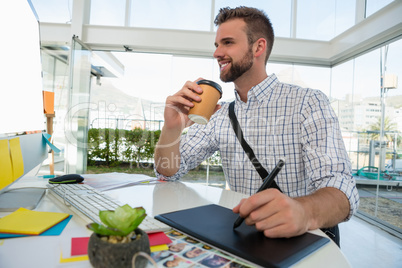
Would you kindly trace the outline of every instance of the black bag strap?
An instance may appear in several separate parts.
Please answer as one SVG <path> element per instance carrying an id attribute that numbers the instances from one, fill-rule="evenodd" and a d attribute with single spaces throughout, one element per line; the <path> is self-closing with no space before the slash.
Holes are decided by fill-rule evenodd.
<path id="1" fill-rule="evenodd" d="M 234 111 L 235 101 L 234 101 L 230 103 L 229 108 L 229 115 L 233 129 L 235 133 L 237 138 L 246 154 L 252 163 L 262 179 L 263 180 L 269 175 L 268 171 L 264 168 L 256 157 L 252 149 L 249 145 L 244 138 L 244 136 L 237 119 Z M 271 188 L 275 188 L 282 192 L 278 185 L 277 185 L 275 181 L 273 181 L 270 187 Z"/>

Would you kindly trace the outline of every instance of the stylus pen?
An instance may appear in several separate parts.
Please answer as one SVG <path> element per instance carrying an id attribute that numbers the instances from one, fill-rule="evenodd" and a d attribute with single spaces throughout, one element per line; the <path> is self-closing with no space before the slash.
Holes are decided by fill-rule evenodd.
<path id="1" fill-rule="evenodd" d="M 258 190 L 257 193 L 269 188 L 269 187 L 274 180 L 277 175 L 285 164 L 284 160 L 280 159 L 276 166 L 275 167 L 270 174 L 266 177 L 261 186 Z M 234 229 L 241 225 L 244 220 L 245 219 L 239 216 L 235 222 L 233 228 Z"/>

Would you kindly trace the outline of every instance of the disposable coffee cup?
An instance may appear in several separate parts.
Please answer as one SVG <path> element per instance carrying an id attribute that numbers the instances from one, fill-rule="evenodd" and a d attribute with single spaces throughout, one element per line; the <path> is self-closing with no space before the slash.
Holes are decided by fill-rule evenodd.
<path id="1" fill-rule="evenodd" d="M 200 94 L 201 100 L 200 102 L 193 102 L 194 106 L 190 109 L 188 117 L 194 122 L 200 124 L 207 124 L 214 111 L 219 99 L 222 97 L 222 89 L 220 85 L 212 81 L 208 80 L 201 80 L 196 83 L 203 89 L 203 93 Z"/>

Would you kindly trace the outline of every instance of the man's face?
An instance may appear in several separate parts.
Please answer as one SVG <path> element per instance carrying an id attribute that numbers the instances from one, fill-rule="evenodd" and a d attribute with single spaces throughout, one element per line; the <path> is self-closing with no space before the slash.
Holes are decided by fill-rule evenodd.
<path id="1" fill-rule="evenodd" d="M 241 76 L 253 66 L 254 59 L 252 49 L 248 42 L 247 36 L 245 31 L 246 23 L 241 19 L 232 19 L 220 25 L 217 31 L 215 42 L 216 49 L 214 55 L 217 59 L 220 67 L 220 77 L 223 82 L 232 82 Z"/>

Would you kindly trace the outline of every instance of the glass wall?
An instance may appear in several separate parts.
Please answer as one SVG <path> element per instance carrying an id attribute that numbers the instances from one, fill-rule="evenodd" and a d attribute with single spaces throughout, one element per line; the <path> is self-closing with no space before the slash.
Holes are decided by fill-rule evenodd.
<path id="1" fill-rule="evenodd" d="M 131 6 L 130 26 L 139 27 L 170 29 L 209 31 L 211 28 L 211 1 L 185 0 L 175 0 L 165 1 L 151 0 L 147 1 L 137 0 L 133 0 Z"/>
<path id="2" fill-rule="evenodd" d="M 326 1 L 316 0 L 297 0 L 297 24 L 296 37 L 304 39 L 325 40 L 329 40 L 341 33 L 355 24 L 355 19 L 356 1 L 327 0 Z"/>
<path id="3" fill-rule="evenodd" d="M 381 86 L 381 69 L 386 69 L 386 73 L 398 78 L 402 77 L 402 39 L 388 45 L 375 50 L 332 68 L 331 89 L 329 96 L 333 107 L 338 115 L 346 147 L 351 160 L 361 199 L 359 211 L 363 215 L 373 217 L 381 222 L 396 228 L 401 232 L 402 224 L 400 220 L 402 216 L 402 206 L 398 192 L 398 186 L 402 181 L 402 166 L 400 167 L 402 159 L 402 146 L 401 142 L 402 124 L 402 98 L 401 87 L 385 89 L 384 100 L 384 139 L 380 137 L 382 111 Z"/>
<path id="4" fill-rule="evenodd" d="M 284 0 L 280 1 L 270 0 L 261 1 L 257 0 L 248 0 L 244 1 L 240 0 L 215 0 L 215 9 L 214 18 L 218 13 L 220 8 L 229 6 L 233 8 L 239 6 L 249 6 L 264 10 L 269 17 L 273 26 L 275 30 L 275 36 L 284 37 L 292 37 L 292 0 Z"/>
<path id="5" fill-rule="evenodd" d="M 90 24 L 98 25 L 121 26 L 125 26 L 125 20 L 126 0 L 116 0 L 112 1 L 98 0 L 91 0 Z"/>
<path id="6" fill-rule="evenodd" d="M 41 22 L 67 23 L 71 23 L 72 13 L 72 9 L 73 1 L 71 0 L 31 0 L 32 4 L 33 4 L 37 14 L 38 14 L 39 20 Z"/>
<path id="7" fill-rule="evenodd" d="M 49 51 L 42 47 L 42 60 L 43 86 L 46 91 L 54 92 L 54 104 L 55 116 L 53 120 L 53 144 L 62 151 L 54 154 L 55 175 L 60 175 L 64 174 L 64 152 L 66 141 L 64 127 L 64 121 L 67 110 L 69 92 L 68 88 L 69 78 L 69 66 L 67 60 L 66 54 L 69 51 L 61 50 L 57 51 L 64 57 L 57 57 L 54 50 Z M 48 175 L 49 167 L 47 162 L 45 162 L 41 170 Z"/>
<path id="8" fill-rule="evenodd" d="M 89 111 L 91 108 L 90 98 L 91 88 L 91 51 L 77 38 L 73 36 L 72 43 L 72 47 L 70 55 L 69 87 L 68 106 L 67 114 L 64 119 L 65 128 L 64 132 L 66 139 L 65 162 L 65 170 L 67 174 L 81 174 L 85 173 L 87 165 L 87 156 L 89 116 Z"/>
<path id="9" fill-rule="evenodd" d="M 394 0 L 366 0 L 366 17 L 367 17 L 373 14 L 393 1 Z"/>

